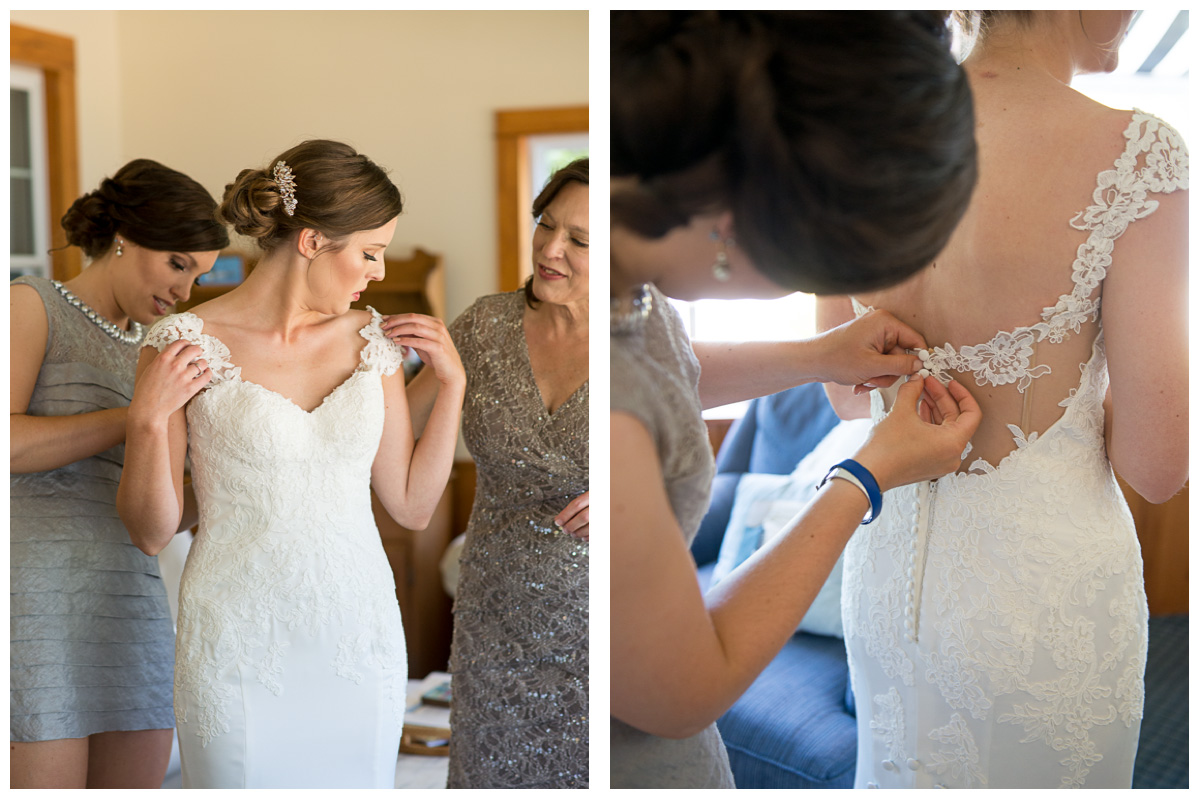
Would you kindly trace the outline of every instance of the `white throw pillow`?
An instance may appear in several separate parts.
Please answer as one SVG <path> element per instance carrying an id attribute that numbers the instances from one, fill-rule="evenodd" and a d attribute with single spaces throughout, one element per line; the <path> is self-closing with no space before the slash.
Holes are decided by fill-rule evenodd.
<path id="1" fill-rule="evenodd" d="M 853 455 L 866 439 L 871 427 L 870 419 L 841 421 L 796 467 L 790 475 L 746 473 L 739 482 L 729 522 L 712 576 L 712 586 L 728 575 L 766 542 L 788 528 L 790 523 L 815 497 L 817 484 L 835 464 Z M 840 558 L 800 624 L 797 630 L 842 638 L 841 609 L 842 562 Z"/>

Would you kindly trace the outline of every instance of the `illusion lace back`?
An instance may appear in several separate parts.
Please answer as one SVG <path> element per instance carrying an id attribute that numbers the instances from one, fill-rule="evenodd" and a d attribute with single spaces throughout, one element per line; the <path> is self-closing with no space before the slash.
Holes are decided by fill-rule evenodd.
<path id="1" fill-rule="evenodd" d="M 588 544 L 555 527 L 553 518 L 589 487 L 589 389 L 587 381 L 551 414 L 546 410 L 532 371 L 523 327 L 524 291 L 481 297 L 449 328 L 468 377 L 462 432 L 476 464 L 478 480 L 462 558 L 454 609 L 454 632 L 450 665 L 453 675 L 452 736 L 448 788 L 587 788 L 589 782 L 588 621 Z"/>
<path id="2" fill-rule="evenodd" d="M 399 352 L 380 330 L 381 317 L 372 310 L 373 319 L 360 333 L 365 340 L 357 369 L 310 413 L 278 393 L 242 379 L 225 344 L 203 332 L 203 320 L 189 313 L 165 317 L 148 332 L 146 343 L 159 349 L 180 338 L 200 346 L 213 372 L 212 382 L 187 405 L 189 451 L 201 522 L 181 582 L 176 658 L 175 699 L 185 787 L 392 787 L 405 702 L 406 664 L 404 636 L 391 572 L 373 518 L 370 493 L 371 468 L 384 427 L 384 402 L 381 378 L 401 366 Z"/>
<path id="3" fill-rule="evenodd" d="M 982 345 L 933 347 L 921 356 L 931 374 L 985 387 L 991 403 L 984 416 L 995 433 L 981 449 L 978 433 L 961 472 L 889 492 L 880 519 L 856 532 L 846 549 L 843 616 L 859 725 L 857 787 L 1129 787 L 1142 713 L 1147 616 L 1140 553 L 1133 522 L 1106 456 L 1103 403 L 1108 383 L 1098 290 L 1111 264 L 1114 246 L 1130 224 L 1156 211 L 1155 194 L 1187 188 L 1187 151 L 1175 130 L 1153 117 L 1135 111 L 1125 134 L 1125 147 L 1112 168 L 1098 175 L 1091 205 L 1069 222 L 1086 235 L 1071 270 L 1072 287 L 1033 324 L 1000 333 Z M 896 394 L 893 390 L 872 392 L 872 415 L 878 421 Z"/>

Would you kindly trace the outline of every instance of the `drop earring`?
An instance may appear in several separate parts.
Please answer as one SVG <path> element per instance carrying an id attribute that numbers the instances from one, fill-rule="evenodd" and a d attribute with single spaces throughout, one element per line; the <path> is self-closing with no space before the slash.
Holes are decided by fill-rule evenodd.
<path id="1" fill-rule="evenodd" d="M 727 248 L 733 244 L 733 238 L 721 239 L 719 231 L 714 227 L 710 238 L 717 243 L 718 249 L 716 255 L 716 259 L 712 267 L 712 272 L 717 281 L 725 282 L 729 280 L 731 276 L 731 270 L 728 257 Z"/>
<path id="2" fill-rule="evenodd" d="M 116 240 L 116 248 L 115 253 L 117 257 L 121 257 L 123 254 L 123 243 L 119 236 Z"/>

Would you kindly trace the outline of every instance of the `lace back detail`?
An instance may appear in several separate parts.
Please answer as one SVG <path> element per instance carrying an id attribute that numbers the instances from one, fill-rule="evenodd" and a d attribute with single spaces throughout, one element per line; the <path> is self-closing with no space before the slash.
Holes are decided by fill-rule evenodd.
<path id="1" fill-rule="evenodd" d="M 1181 137 L 1169 124 L 1135 109 L 1124 132 L 1125 146 L 1110 168 L 1098 173 L 1091 204 L 1068 221 L 1071 227 L 1088 233 L 1085 241 L 1078 247 L 1072 267 L 1072 289 L 1051 306 L 1042 309 L 1039 323 L 997 333 L 986 343 L 956 347 L 949 342 L 917 352 L 923 363 L 922 375 L 933 375 L 945 385 L 954 373 L 972 373 L 978 386 L 1012 386 L 1023 395 L 1023 416 L 1028 418 L 1033 399 L 1028 392 L 1034 380 L 1052 374 L 1051 365 L 1038 362 L 1038 346 L 1059 344 L 1081 331 L 1084 324 L 1101 321 L 1099 289 L 1111 266 L 1115 242 L 1134 221 L 1151 215 L 1160 205 L 1151 195 L 1189 189 L 1189 153 Z M 1037 431 L 1026 433 L 1028 422 L 1023 418 L 1020 425 L 1008 424 L 1018 451 L 1036 441 Z M 853 305 L 858 317 L 872 309 L 854 300 Z M 972 466 L 972 471 L 988 467 L 981 459 Z M 1047 351 L 1042 353 L 1043 360 L 1054 360 Z M 1060 355 L 1055 362 L 1061 368 L 1063 361 Z M 1073 396 L 1059 405 L 1069 406 Z M 1009 422 L 1019 422 L 1015 414 Z"/>
<path id="2" fill-rule="evenodd" d="M 1048 365 L 1030 366 L 1036 343 L 1046 340 L 1058 344 L 1088 321 L 1100 319 L 1100 298 L 1093 295 L 1111 267 L 1114 244 L 1133 221 L 1151 215 L 1160 204 L 1148 195 L 1154 192 L 1168 193 L 1188 187 L 1188 151 L 1179 134 L 1168 124 L 1136 109 L 1124 134 L 1128 143 L 1112 168 L 1099 173 L 1092 205 L 1069 221 L 1073 228 L 1090 232 L 1086 242 L 1079 247 L 1072 271 L 1073 290 L 1061 296 L 1055 305 L 1042 309 L 1042 322 L 999 334 L 985 344 L 956 348 L 949 343 L 931 348 L 923 359 L 927 369 L 944 383 L 949 380 L 948 371 L 973 372 L 978 386 L 1017 383 L 1017 390 L 1023 393 L 1034 379 L 1051 373 Z M 1144 166 L 1138 166 L 1143 153 Z"/>

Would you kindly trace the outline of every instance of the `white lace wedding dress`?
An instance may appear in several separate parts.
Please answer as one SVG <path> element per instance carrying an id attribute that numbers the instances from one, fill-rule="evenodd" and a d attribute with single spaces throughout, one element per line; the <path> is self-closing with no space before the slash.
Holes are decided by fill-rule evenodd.
<path id="1" fill-rule="evenodd" d="M 1126 146 L 1113 168 L 1099 173 L 1092 205 L 1070 222 L 1083 233 L 1072 273 L 1073 287 L 1033 325 L 999 333 L 985 345 L 937 347 L 921 355 L 929 371 L 944 382 L 952 370 L 993 391 L 1017 391 L 1029 401 L 1032 387 L 1044 383 L 1042 398 L 1058 419 L 1044 419 L 1040 433 L 1006 419 L 1014 443 L 996 466 L 977 458 L 967 471 L 888 492 L 880 519 L 856 532 L 845 552 L 843 618 L 858 720 L 857 788 L 1129 787 L 1142 714 L 1147 618 L 1140 551 L 1131 516 L 1105 454 L 1103 402 L 1108 383 L 1098 290 L 1111 262 L 1114 243 L 1130 224 L 1158 208 L 1153 193 L 1187 189 L 1187 151 L 1173 128 L 1137 111 L 1125 132 Z M 1091 354 L 1074 389 L 1049 397 L 1052 354 L 1069 339 L 1091 334 Z M 872 392 L 872 414 L 877 422 L 895 395 Z M 1055 367 L 1061 380 L 1074 370 L 1061 357 Z"/>
<path id="2" fill-rule="evenodd" d="M 145 341 L 160 350 L 180 337 L 201 347 L 214 377 L 187 407 L 189 451 L 201 522 L 182 575 L 176 650 L 175 702 L 184 788 L 268 787 L 279 788 L 392 788 L 405 703 L 407 653 L 393 579 L 374 521 L 369 490 L 371 466 L 380 443 L 385 415 L 381 377 L 400 367 L 400 351 L 382 334 L 378 313 L 371 322 L 359 332 L 366 341 L 357 369 L 310 413 L 263 386 L 242 380 L 225 344 L 203 332 L 203 321 L 190 312 L 166 317 L 150 330 Z"/>

